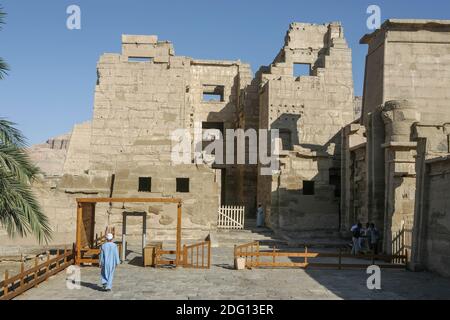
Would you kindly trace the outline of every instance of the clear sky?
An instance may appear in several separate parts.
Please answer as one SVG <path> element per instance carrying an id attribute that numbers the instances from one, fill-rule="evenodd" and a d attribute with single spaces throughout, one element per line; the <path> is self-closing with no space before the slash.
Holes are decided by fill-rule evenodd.
<path id="1" fill-rule="evenodd" d="M 96 62 L 103 52 L 120 52 L 121 34 L 158 34 L 160 40 L 168 40 L 174 43 L 176 54 L 202 59 L 238 59 L 250 63 L 254 72 L 262 65 L 270 64 L 282 46 L 285 34 L 291 22 L 324 23 L 334 21 L 342 21 L 347 40 L 353 51 L 353 68 L 356 94 L 361 96 L 365 56 L 368 47 L 359 44 L 359 39 L 366 33 L 371 32 L 366 28 L 367 7 L 372 4 L 380 5 L 383 20 L 390 18 L 411 18 L 450 19 L 450 0 L 419 1 L 415 0 L 294 0 L 290 1 L 274 0 L 179 0 L 175 1 L 127 0 L 48 0 L 42 1 L 0 0 L 0 4 L 7 13 L 6 24 L 0 32 L 0 56 L 8 62 L 11 68 L 10 75 L 0 82 L 0 117 L 5 117 L 15 122 L 33 144 L 45 141 L 50 137 L 69 132 L 74 124 L 91 119 L 92 115 L 96 74 Z M 82 30 L 70 30 L 66 29 L 67 7 L 73 4 L 80 5 L 82 14 Z"/>

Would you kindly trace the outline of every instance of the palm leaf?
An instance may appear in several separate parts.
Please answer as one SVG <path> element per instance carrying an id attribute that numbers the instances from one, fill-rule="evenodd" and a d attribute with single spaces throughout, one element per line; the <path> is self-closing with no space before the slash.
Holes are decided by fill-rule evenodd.
<path id="1" fill-rule="evenodd" d="M 4 78 L 5 75 L 7 75 L 7 71 L 9 71 L 9 68 L 2 58 L 0 58 L 0 80 Z M 4 23 L 4 17 L 7 15 L 4 12 L 2 7 L 0 7 L 0 31 L 1 29 L 1 28 Z"/>
<path id="2" fill-rule="evenodd" d="M 12 238 L 17 235 L 24 237 L 31 233 L 35 235 L 39 243 L 48 242 L 51 238 L 51 229 L 48 219 L 42 211 L 29 185 L 17 180 L 12 176 L 5 175 L 4 172 L 0 171 L 0 223 L 5 226 L 8 233 Z"/>
<path id="3" fill-rule="evenodd" d="M 27 146 L 26 139 L 23 135 L 18 129 L 14 127 L 16 124 L 5 119 L 1 118 L 0 119 L 0 143 L 9 145 L 10 144 L 14 145 L 18 147 L 23 147 Z"/>
<path id="4" fill-rule="evenodd" d="M 6 63 L 1 57 L 0 60 L 0 80 L 4 78 L 4 75 L 5 77 L 8 73 L 6 72 L 9 71 L 9 67 Z"/>
<path id="5" fill-rule="evenodd" d="M 0 145 L 0 170 L 5 171 L 5 174 L 9 173 L 18 180 L 26 183 L 34 178 L 37 173 L 39 173 L 39 169 L 31 162 L 29 157 L 25 151 L 16 147 L 13 145 Z"/>

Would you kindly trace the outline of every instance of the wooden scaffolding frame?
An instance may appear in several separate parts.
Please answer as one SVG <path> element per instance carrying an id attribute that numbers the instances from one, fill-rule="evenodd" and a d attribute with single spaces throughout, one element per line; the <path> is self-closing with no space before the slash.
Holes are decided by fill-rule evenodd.
<path id="1" fill-rule="evenodd" d="M 178 198 L 77 198 L 77 222 L 76 233 L 75 256 L 75 264 L 80 265 L 86 263 L 98 263 L 98 259 L 88 258 L 83 258 L 83 253 L 94 254 L 99 254 L 99 248 L 94 247 L 95 239 L 95 211 L 97 203 L 170 203 L 177 204 L 177 220 L 176 243 L 176 257 L 175 264 L 178 268 L 182 263 L 181 233 L 182 211 L 182 200 Z"/>

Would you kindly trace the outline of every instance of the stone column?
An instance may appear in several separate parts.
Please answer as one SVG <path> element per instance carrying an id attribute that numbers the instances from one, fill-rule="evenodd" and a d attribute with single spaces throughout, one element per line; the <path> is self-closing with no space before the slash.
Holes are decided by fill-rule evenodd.
<path id="1" fill-rule="evenodd" d="M 411 128 L 414 123 L 420 121 L 420 113 L 418 113 L 416 107 L 406 100 L 387 101 L 381 108 L 381 115 L 385 125 L 385 144 L 382 145 L 385 150 L 385 204 L 383 249 L 388 253 L 393 253 L 392 248 L 393 234 L 401 229 L 406 224 L 413 224 L 415 200 L 416 180 L 415 159 L 417 143 L 411 141 Z"/>

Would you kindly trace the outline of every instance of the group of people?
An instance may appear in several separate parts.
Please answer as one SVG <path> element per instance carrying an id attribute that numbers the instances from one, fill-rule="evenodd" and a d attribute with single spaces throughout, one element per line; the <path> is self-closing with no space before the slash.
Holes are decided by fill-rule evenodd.
<path id="1" fill-rule="evenodd" d="M 350 231 L 352 232 L 352 254 L 356 255 L 362 252 L 372 251 L 374 254 L 378 254 L 378 249 L 380 237 L 380 234 L 374 223 L 367 223 L 365 229 L 359 221 L 357 224 L 353 225 Z"/>

